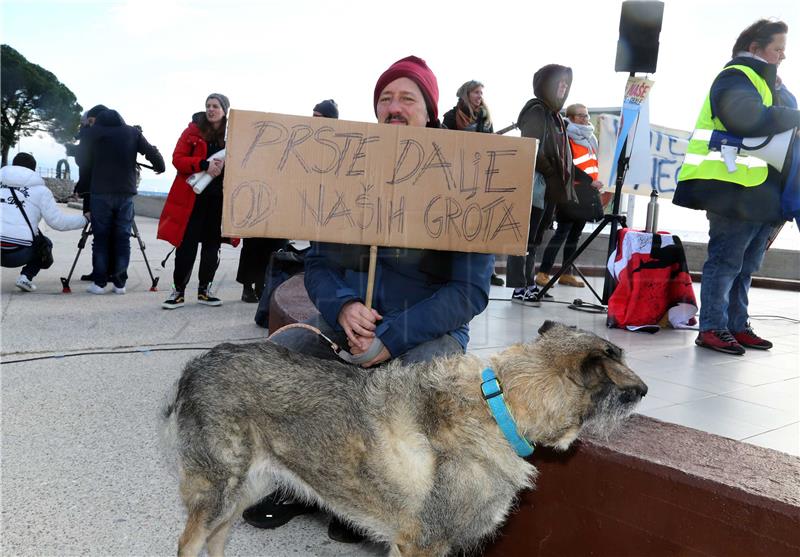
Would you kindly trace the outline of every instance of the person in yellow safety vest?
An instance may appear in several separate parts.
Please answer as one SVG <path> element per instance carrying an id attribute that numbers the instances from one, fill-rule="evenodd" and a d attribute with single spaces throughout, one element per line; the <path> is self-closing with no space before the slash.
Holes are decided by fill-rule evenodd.
<path id="1" fill-rule="evenodd" d="M 567 133 L 572 154 L 572 161 L 575 167 L 575 187 L 593 187 L 599 190 L 605 185 L 598 179 L 597 140 L 594 135 L 594 128 L 589 118 L 588 108 L 582 104 L 573 104 L 566 107 Z M 556 210 L 557 229 L 544 250 L 541 264 L 535 278 L 536 285 L 544 286 L 551 280 L 549 275 L 559 250 L 563 244 L 563 261 L 566 262 L 575 252 L 586 221 L 574 218 L 565 208 L 563 204 L 558 204 Z M 559 284 L 576 287 L 585 287 L 584 283 L 567 270 L 558 280 Z"/>
<path id="2" fill-rule="evenodd" d="M 741 153 L 736 157 L 736 169 L 731 173 L 711 139 L 713 132 L 723 132 L 742 137 L 770 136 L 800 126 L 800 111 L 780 105 L 780 97 L 775 95 L 778 64 L 784 59 L 788 27 L 784 22 L 762 19 L 751 25 L 740 34 L 733 47 L 733 58 L 716 77 L 704 102 L 681 169 L 673 202 L 677 205 L 706 211 L 709 222 L 708 256 L 703 268 L 701 289 L 700 332 L 695 342 L 699 346 L 730 354 L 743 355 L 746 348 L 766 350 L 772 347 L 772 343 L 756 335 L 749 323 L 748 294 L 752 275 L 761 265 L 770 233 L 782 220 L 780 199 L 783 185 L 781 173 L 758 158 Z"/>

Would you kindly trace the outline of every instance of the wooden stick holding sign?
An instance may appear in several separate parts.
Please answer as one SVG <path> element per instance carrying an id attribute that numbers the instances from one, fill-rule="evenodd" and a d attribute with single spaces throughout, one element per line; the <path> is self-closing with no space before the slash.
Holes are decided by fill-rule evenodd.
<path id="1" fill-rule="evenodd" d="M 368 309 L 372 309 L 374 283 L 377 259 L 377 254 L 378 246 L 372 244 L 370 250 L 367 287 L 365 299 L 365 304 Z"/>

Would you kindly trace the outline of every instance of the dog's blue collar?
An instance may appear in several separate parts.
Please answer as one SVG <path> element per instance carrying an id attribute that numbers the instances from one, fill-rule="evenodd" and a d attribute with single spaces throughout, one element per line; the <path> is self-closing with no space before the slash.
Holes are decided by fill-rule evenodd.
<path id="1" fill-rule="evenodd" d="M 486 401 L 495 420 L 506 438 L 516 451 L 519 456 L 524 457 L 530 456 L 534 452 L 534 447 L 522 436 L 518 433 L 515 421 L 508 408 L 504 400 L 502 387 L 491 368 L 487 367 L 481 373 L 482 382 L 481 389 L 483 396 Z"/>

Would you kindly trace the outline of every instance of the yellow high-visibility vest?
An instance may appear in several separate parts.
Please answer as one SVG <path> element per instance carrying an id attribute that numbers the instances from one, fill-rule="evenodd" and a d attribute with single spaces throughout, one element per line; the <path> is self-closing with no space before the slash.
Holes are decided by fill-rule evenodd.
<path id="1" fill-rule="evenodd" d="M 697 121 L 694 131 L 688 143 L 687 150 L 678 178 L 678 182 L 694 179 L 711 179 L 729 182 L 749 187 L 761 185 L 768 177 L 767 163 L 763 160 L 742 152 L 736 156 L 736 172 L 729 172 L 719 151 L 709 149 L 709 141 L 713 131 L 727 131 L 718 117 L 712 117 L 709 93 L 706 98 Z M 726 66 L 725 70 L 733 68 L 743 72 L 750 80 L 762 98 L 764 106 L 769 107 L 773 104 L 772 94 L 765 80 L 751 68 L 743 65 Z"/>

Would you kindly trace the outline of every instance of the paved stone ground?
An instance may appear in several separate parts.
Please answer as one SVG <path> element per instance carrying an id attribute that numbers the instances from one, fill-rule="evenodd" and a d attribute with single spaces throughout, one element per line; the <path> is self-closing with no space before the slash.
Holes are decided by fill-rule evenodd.
<path id="1" fill-rule="evenodd" d="M 91 270 L 89 248 L 82 253 L 71 284 L 73 294 L 62 294 L 59 277 L 68 273 L 81 231 L 62 233 L 43 229 L 54 243 L 56 264 L 36 277 L 37 292 L 25 294 L 14 287 L 17 269 L 3 269 L 0 302 L 2 306 L 2 531 L 0 553 L 6 556 L 61 556 L 66 555 L 141 556 L 174 555 L 186 515 L 177 494 L 177 479 L 159 444 L 157 416 L 162 400 L 187 360 L 219 342 L 264 338 L 266 331 L 253 323 L 255 305 L 240 302 L 241 286 L 234 282 L 239 251 L 225 245 L 217 278 L 223 306 L 216 308 L 194 304 L 196 274 L 184 309 L 163 311 L 159 304 L 169 293 L 173 260 L 169 262 L 158 292 L 149 292 L 150 280 L 140 251 L 134 240 L 127 295 L 98 296 L 87 293 L 79 277 Z M 284 527 L 273 531 L 257 530 L 240 521 L 231 533 L 227 549 L 229 555 L 303 556 L 310 555 L 325 557 L 383 555 L 387 548 L 370 544 L 345 545 L 327 539 L 327 518 L 321 513 L 297 518 Z M 157 268 L 170 246 L 155 239 L 156 220 L 137 217 L 150 265 Z"/>

